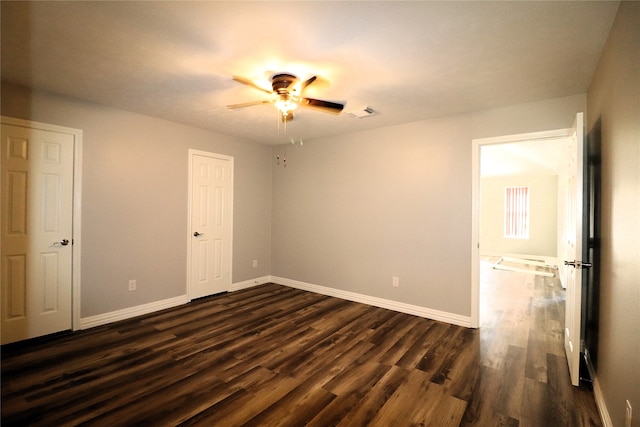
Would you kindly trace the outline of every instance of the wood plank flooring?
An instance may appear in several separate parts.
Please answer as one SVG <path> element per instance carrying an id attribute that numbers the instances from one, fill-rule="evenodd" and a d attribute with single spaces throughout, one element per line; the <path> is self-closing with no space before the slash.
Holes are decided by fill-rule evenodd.
<path id="1" fill-rule="evenodd" d="M 88 425 L 103 426 L 304 426 L 601 426 L 592 394 L 587 388 L 571 388 L 562 346 L 563 292 L 556 280 L 528 274 L 492 270 L 483 262 L 482 326 L 474 330 L 272 284 L 198 300 L 180 307 L 84 331 L 2 347 L 2 426 L 40 425 L 45 426 Z"/>

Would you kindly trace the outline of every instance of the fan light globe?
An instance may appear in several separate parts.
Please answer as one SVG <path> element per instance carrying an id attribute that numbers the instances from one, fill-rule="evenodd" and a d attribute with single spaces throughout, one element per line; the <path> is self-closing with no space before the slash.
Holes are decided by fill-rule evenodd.
<path id="1" fill-rule="evenodd" d="M 293 101 L 289 99 L 286 100 L 280 99 L 274 103 L 276 107 L 282 114 L 286 116 L 288 113 L 296 109 L 297 106 L 295 102 L 291 102 Z"/>

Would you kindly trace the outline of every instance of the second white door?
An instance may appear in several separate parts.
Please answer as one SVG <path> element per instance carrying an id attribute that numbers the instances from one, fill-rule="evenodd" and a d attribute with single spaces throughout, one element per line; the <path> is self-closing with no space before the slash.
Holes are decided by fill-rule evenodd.
<path id="1" fill-rule="evenodd" d="M 190 262 L 188 278 L 188 297 L 193 299 L 227 291 L 231 287 L 233 191 L 233 157 L 190 150 L 190 217 L 189 256 Z"/>

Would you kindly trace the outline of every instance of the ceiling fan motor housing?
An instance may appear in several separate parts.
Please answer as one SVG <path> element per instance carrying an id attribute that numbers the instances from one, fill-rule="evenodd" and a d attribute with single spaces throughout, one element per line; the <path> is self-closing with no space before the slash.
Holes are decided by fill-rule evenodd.
<path id="1" fill-rule="evenodd" d="M 281 74 L 277 74 L 272 77 L 272 88 L 274 92 L 280 95 L 288 95 L 290 86 L 297 82 L 298 78 L 290 74 L 282 73 Z"/>

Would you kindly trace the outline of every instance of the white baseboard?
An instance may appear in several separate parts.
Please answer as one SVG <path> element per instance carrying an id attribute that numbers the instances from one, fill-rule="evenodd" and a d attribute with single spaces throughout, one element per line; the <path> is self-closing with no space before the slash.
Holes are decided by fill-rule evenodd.
<path id="1" fill-rule="evenodd" d="M 274 276 L 265 276 L 231 284 L 230 292 L 241 290 L 271 282 L 290 287 L 361 303 L 392 310 L 421 317 L 466 327 L 471 327 L 471 318 L 469 317 L 399 302 L 332 288 Z M 99 326 L 126 319 L 181 305 L 190 302 L 186 294 L 178 297 L 163 300 L 80 319 L 80 329 L 86 329 Z"/>
<path id="2" fill-rule="evenodd" d="M 184 304 L 189 301 L 186 295 L 176 297 L 137 306 L 101 314 L 80 319 L 80 329 L 86 329 L 103 325 L 118 321 L 127 319 Z"/>
<path id="3" fill-rule="evenodd" d="M 593 384 L 594 396 L 599 413 L 602 421 L 603 427 L 614 427 L 602 393 L 597 377 L 593 377 Z"/>
<path id="4" fill-rule="evenodd" d="M 589 351 L 585 349 L 584 357 L 589 374 L 592 380 L 593 389 L 595 402 L 602 421 L 603 427 L 613 427 L 613 425 L 605 400 L 592 362 Z"/>
<path id="5" fill-rule="evenodd" d="M 471 327 L 471 318 L 469 317 L 413 305 L 361 294 L 303 282 L 275 276 L 271 276 L 270 281 L 281 285 L 304 290 L 324 295 L 330 296 L 392 310 L 421 317 L 466 327 Z"/>
<path id="6" fill-rule="evenodd" d="M 143 315 L 188 303 L 190 301 L 186 294 L 181 296 L 167 299 L 111 312 L 101 314 L 80 319 L 80 329 L 85 329 L 105 325 L 117 321 L 129 319 L 138 316 Z M 259 278 L 249 280 L 232 284 L 229 290 L 231 292 L 256 286 L 267 283 L 271 281 L 271 276 L 264 276 Z"/>
<path id="7" fill-rule="evenodd" d="M 267 283 L 271 282 L 271 276 L 265 276 L 257 278 L 248 280 L 241 282 L 233 283 L 229 291 L 231 292 L 249 288 L 255 286 L 261 285 Z"/>

